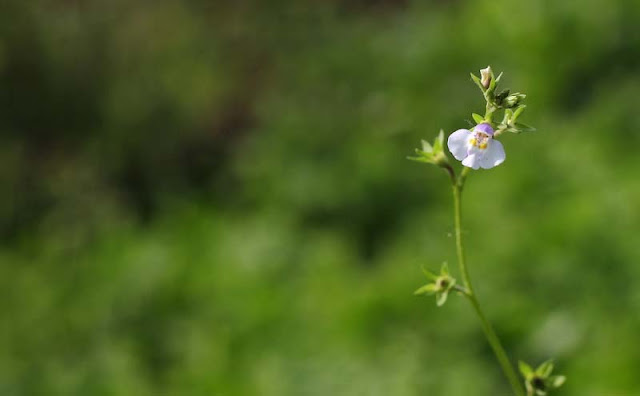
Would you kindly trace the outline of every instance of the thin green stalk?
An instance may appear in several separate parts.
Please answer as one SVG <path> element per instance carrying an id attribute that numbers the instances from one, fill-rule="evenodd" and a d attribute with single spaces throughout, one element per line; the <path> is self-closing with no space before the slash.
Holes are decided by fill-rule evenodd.
<path id="1" fill-rule="evenodd" d="M 461 214 L 461 196 L 462 190 L 466 176 L 470 168 L 464 167 L 464 168 L 457 180 L 455 180 L 453 184 L 454 210 L 454 220 L 456 244 L 456 249 L 459 267 L 463 280 L 463 282 L 468 291 L 469 296 L 474 294 L 466 266 L 462 239 Z"/>
<path id="2" fill-rule="evenodd" d="M 485 115 L 484 120 L 490 123 L 492 122 L 492 120 L 494 112 L 498 109 L 496 109 L 488 98 L 484 98 L 487 99 Z"/>
<path id="3" fill-rule="evenodd" d="M 465 262 L 464 249 L 462 238 L 461 215 L 461 195 L 465 179 L 470 169 L 465 167 L 457 180 L 453 182 L 454 212 L 455 226 L 456 248 L 459 267 L 462 277 L 463 283 L 467 291 L 464 295 L 467 296 L 480 320 L 483 331 L 496 357 L 516 396 L 525 396 L 524 390 L 495 331 L 481 309 L 473 289 Z"/>

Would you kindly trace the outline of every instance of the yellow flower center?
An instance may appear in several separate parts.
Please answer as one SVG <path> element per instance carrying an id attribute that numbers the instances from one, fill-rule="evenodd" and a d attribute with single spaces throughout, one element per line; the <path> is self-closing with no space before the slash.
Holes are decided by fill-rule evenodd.
<path id="1" fill-rule="evenodd" d="M 486 149 L 487 147 L 490 136 L 486 134 L 478 132 L 479 133 L 476 133 L 474 137 L 469 140 L 469 144 L 482 150 Z"/>

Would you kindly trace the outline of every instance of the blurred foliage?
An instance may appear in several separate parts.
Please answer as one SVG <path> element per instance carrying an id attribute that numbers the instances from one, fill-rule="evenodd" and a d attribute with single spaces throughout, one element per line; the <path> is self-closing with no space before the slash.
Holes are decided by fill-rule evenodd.
<path id="1" fill-rule="evenodd" d="M 637 110 L 640 82 L 640 4 L 636 0 L 567 2 L 486 0 L 430 1 L 140 1 L 6 0 L 0 8 L 0 274 L 0 393 L 8 395 L 485 395 L 508 394 L 507 386 L 468 306 L 454 295 L 444 308 L 411 294 L 423 281 L 420 265 L 435 268 L 454 257 L 449 186 L 441 171 L 404 160 L 421 139 L 432 140 L 440 128 L 452 132 L 482 109 L 483 101 L 468 75 L 489 64 L 506 72 L 504 83 L 528 94 L 524 121 L 537 126 L 539 133 L 504 137 L 508 161 L 491 171 L 475 171 L 468 180 L 464 205 L 469 261 L 479 295 L 512 357 L 536 364 L 552 356 L 568 381 L 557 395 L 639 395 L 640 349 L 634 346 L 640 331 L 640 290 L 633 285 L 640 276 L 637 232 L 640 227 L 640 157 L 631 150 L 640 140 L 640 114 Z"/>

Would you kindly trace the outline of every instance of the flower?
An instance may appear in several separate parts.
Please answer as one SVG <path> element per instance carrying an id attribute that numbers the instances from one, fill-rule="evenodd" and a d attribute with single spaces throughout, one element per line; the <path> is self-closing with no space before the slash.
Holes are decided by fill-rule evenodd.
<path id="1" fill-rule="evenodd" d="M 464 129 L 460 129 L 454 132 L 449 136 L 447 144 L 450 151 L 457 160 L 461 161 L 464 166 L 472 168 L 476 170 L 479 168 L 489 169 L 494 167 L 503 163 L 506 157 L 502 144 L 493 138 L 494 131 L 490 124 L 486 123 L 482 123 L 475 126 L 472 131 Z"/>

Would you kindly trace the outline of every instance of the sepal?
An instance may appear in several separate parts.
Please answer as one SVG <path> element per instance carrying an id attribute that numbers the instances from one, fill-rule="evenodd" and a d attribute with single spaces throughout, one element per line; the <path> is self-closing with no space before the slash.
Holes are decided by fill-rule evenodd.
<path id="1" fill-rule="evenodd" d="M 450 276 L 448 265 L 445 261 L 441 267 L 439 274 L 436 275 L 423 268 L 423 271 L 427 277 L 431 281 L 414 292 L 415 295 L 435 295 L 436 299 L 436 306 L 443 306 L 447 300 L 450 291 L 456 287 L 456 280 Z"/>
<path id="2" fill-rule="evenodd" d="M 527 363 L 520 361 L 518 366 L 521 373 L 524 378 L 528 396 L 546 396 L 550 390 L 556 389 L 563 385 L 566 380 L 566 377 L 562 375 L 551 375 L 554 367 L 552 360 L 548 360 L 539 365 L 534 371 Z"/>
<path id="3" fill-rule="evenodd" d="M 422 149 L 415 149 L 417 156 L 407 157 L 407 159 L 419 162 L 428 163 L 440 166 L 441 167 L 449 167 L 449 162 L 444 150 L 444 132 L 442 129 L 432 144 L 422 139 Z"/>
<path id="4" fill-rule="evenodd" d="M 485 122 L 485 118 L 480 115 L 476 113 L 472 113 L 472 117 L 476 124 L 480 124 Z"/>

